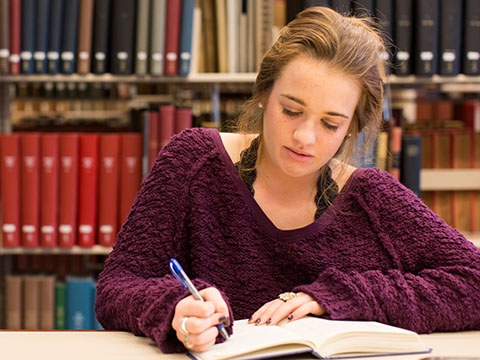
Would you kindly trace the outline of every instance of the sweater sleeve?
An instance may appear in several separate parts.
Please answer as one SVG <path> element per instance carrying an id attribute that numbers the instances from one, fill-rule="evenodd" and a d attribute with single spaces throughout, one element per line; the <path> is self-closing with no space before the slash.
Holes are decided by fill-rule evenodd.
<path id="1" fill-rule="evenodd" d="M 480 329 L 480 251 L 457 231 L 449 226 L 427 207 L 418 197 L 388 174 L 374 169 L 362 180 L 363 184 L 357 194 L 358 200 L 367 213 L 370 221 L 393 265 L 390 271 L 372 269 L 364 272 L 343 272 L 331 267 L 322 272 L 313 284 L 298 287 L 293 291 L 302 291 L 309 294 L 327 309 L 328 317 L 336 319 L 373 320 L 409 329 L 421 333 L 427 333 L 435 331 L 454 331 L 474 329 Z"/>
<path id="2" fill-rule="evenodd" d="M 97 318 L 105 329 L 126 330 L 138 335 L 145 335 L 155 340 L 161 350 L 165 352 L 180 352 L 185 350 L 171 327 L 176 303 L 189 294 L 169 272 L 169 258 L 176 257 L 188 273 L 190 261 L 188 247 L 188 236 L 184 224 L 188 217 L 189 206 L 188 202 L 189 184 L 202 153 L 209 150 L 201 148 L 203 138 L 188 130 L 172 140 L 160 153 L 151 171 L 143 183 L 130 212 L 119 234 L 113 250 L 107 260 L 98 280 L 95 308 Z M 200 289 L 212 286 L 206 282 L 199 279 L 193 279 L 194 284 Z"/>

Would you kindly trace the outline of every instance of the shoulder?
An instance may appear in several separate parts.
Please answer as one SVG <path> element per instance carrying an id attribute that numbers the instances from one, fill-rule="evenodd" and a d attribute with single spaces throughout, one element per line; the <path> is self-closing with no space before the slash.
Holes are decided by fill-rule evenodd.
<path id="1" fill-rule="evenodd" d="M 220 133 L 220 137 L 226 152 L 227 152 L 231 159 L 233 163 L 239 162 L 241 152 L 249 146 L 252 140 L 258 136 L 258 134 L 229 133 Z"/>

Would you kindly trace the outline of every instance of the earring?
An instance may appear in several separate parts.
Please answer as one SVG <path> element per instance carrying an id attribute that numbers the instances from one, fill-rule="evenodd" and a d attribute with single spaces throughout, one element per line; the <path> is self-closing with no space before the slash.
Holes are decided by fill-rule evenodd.
<path id="1" fill-rule="evenodd" d="M 263 107 L 263 106 L 259 101 L 258 106 L 258 108 L 262 109 Z"/>
<path id="2" fill-rule="evenodd" d="M 349 138 L 353 135 L 350 133 L 349 134 L 348 133 L 346 137 Z"/>

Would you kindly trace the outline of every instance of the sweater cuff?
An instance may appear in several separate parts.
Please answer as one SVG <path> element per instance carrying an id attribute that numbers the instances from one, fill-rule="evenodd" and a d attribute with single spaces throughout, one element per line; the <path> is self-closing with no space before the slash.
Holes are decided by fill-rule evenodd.
<path id="1" fill-rule="evenodd" d="M 354 282 L 354 278 L 332 268 L 327 268 L 312 284 L 298 286 L 293 289 L 294 292 L 304 292 L 312 297 L 326 310 L 326 314 L 322 317 L 334 320 L 368 320 L 371 316 L 371 311 L 365 299 L 360 296 L 361 292 L 359 292 Z"/>

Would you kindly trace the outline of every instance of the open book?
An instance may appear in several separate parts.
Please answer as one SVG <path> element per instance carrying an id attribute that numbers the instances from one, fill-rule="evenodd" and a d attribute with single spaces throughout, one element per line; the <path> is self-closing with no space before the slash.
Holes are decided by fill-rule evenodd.
<path id="1" fill-rule="evenodd" d="M 291 322 L 283 321 L 277 326 L 257 326 L 250 324 L 245 320 L 236 321 L 233 328 L 234 332 L 230 339 L 223 343 L 214 345 L 209 351 L 202 353 L 191 352 L 189 355 L 195 359 L 208 360 L 235 359 L 263 359 L 291 354 L 310 353 L 319 358 L 341 359 L 358 357 L 418 353 L 427 353 L 431 351 L 423 343 L 419 336 L 415 332 L 375 322 L 329 320 L 312 317 L 307 317 Z"/>

